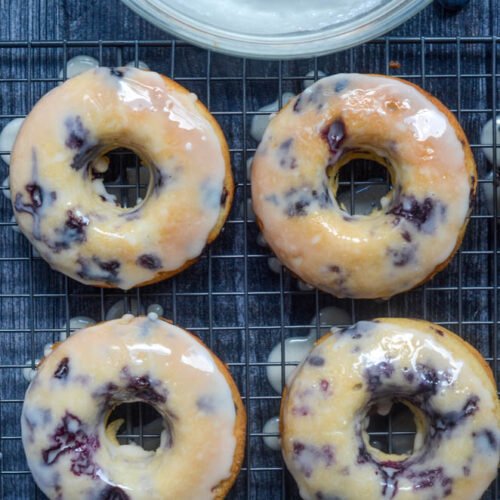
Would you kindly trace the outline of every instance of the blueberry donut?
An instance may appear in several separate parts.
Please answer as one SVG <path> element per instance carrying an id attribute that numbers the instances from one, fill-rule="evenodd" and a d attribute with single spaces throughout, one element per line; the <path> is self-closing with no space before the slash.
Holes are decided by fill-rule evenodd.
<path id="1" fill-rule="evenodd" d="M 21 230 L 52 267 L 85 284 L 126 289 L 151 283 L 170 277 L 191 265 L 220 231 L 230 209 L 234 190 L 227 144 L 218 124 L 194 94 L 158 73 L 131 68 L 108 68 L 100 67 L 75 77 L 49 92 L 35 106 L 24 122 L 13 149 L 10 171 L 10 185 L 15 216 Z M 144 200 L 131 209 L 118 206 L 104 188 L 101 157 L 117 147 L 125 147 L 135 152 L 150 172 L 149 188 Z"/>
<path id="2" fill-rule="evenodd" d="M 104 500 L 165 499 L 222 499 L 231 487 L 241 466 L 244 450 L 246 415 L 236 386 L 225 366 L 193 335 L 151 314 L 147 317 L 134 317 L 130 315 L 81 330 L 62 343 L 44 360 L 26 394 L 21 420 L 22 440 L 29 467 L 39 488 L 51 499 L 100 499 Z M 159 449 L 148 452 L 136 444 L 119 445 L 115 434 L 123 421 L 108 422 L 112 409 L 123 403 L 142 401 L 153 406 L 163 418 L 164 426 Z"/>
<path id="3" fill-rule="evenodd" d="M 395 78 L 375 75 L 341 74 L 321 79 L 287 104 L 270 123 L 258 148 L 252 166 L 252 191 L 254 211 L 265 239 L 282 262 L 304 281 L 340 298 L 386 298 L 419 285 L 445 267 L 460 244 L 466 227 L 477 182 L 476 166 L 465 135 L 455 118 L 440 102 L 415 85 Z M 367 215 L 350 215 L 337 203 L 338 171 L 349 161 L 360 158 L 374 160 L 387 168 L 392 180 L 392 189 L 381 201 L 381 207 Z"/>
<path id="4" fill-rule="evenodd" d="M 492 372 L 482 357 L 473 347 L 451 332 L 430 322 L 402 319 L 380 319 L 372 321 L 362 321 L 347 329 L 332 329 L 332 333 L 322 337 L 298 369 L 284 391 L 281 408 L 281 441 L 285 462 L 298 484 L 302 498 L 319 500 L 332 499 L 347 500 L 362 499 L 429 500 L 446 498 L 460 500 L 477 500 L 496 476 L 500 455 L 500 407 Z M 412 453 L 406 455 L 388 454 L 371 446 L 366 430 L 370 410 L 396 403 L 403 403 L 413 412 L 417 431 Z"/>

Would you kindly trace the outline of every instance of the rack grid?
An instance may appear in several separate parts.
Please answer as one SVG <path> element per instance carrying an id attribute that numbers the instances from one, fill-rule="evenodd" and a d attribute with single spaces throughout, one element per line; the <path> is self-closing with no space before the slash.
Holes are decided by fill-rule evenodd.
<path id="1" fill-rule="evenodd" d="M 16 230 L 9 199 L 0 194 L 0 489 L 0 498 L 15 499 L 42 498 L 27 468 L 20 438 L 20 413 L 27 384 L 22 369 L 29 368 L 43 355 L 44 345 L 58 341 L 61 333 L 69 334 L 69 318 L 82 314 L 101 321 L 112 304 L 123 299 L 124 309 L 135 313 L 156 302 L 162 305 L 168 318 L 199 335 L 228 365 L 240 389 L 248 412 L 247 449 L 244 465 L 230 498 L 299 498 L 295 484 L 287 472 L 280 455 L 263 444 L 263 426 L 267 419 L 278 414 L 280 399 L 266 380 L 267 356 L 275 344 L 293 336 L 306 335 L 311 327 L 320 335 L 318 314 L 322 307 L 332 304 L 349 312 L 352 322 L 384 315 L 423 318 L 448 327 L 473 344 L 489 362 L 498 381 L 499 373 L 499 269 L 498 216 L 496 188 L 493 209 L 489 211 L 484 190 L 498 186 L 498 175 L 488 176 L 491 166 L 485 161 L 479 138 L 483 124 L 500 110 L 499 37 L 400 37 L 388 36 L 341 53 L 302 61 L 259 62 L 222 56 L 175 40 L 0 41 L 0 128 L 13 118 L 25 116 L 40 97 L 67 77 L 58 73 L 68 59 L 78 54 L 93 55 L 103 65 L 114 66 L 144 60 L 154 70 L 169 76 L 196 93 L 220 122 L 229 143 L 236 184 L 235 201 L 223 233 L 205 252 L 197 264 L 175 278 L 159 284 L 127 292 L 98 289 L 81 285 L 51 270 Z M 312 70 L 316 78 L 319 72 L 360 72 L 390 74 L 415 82 L 439 98 L 456 114 L 471 142 L 479 172 L 478 196 L 464 242 L 450 265 L 426 285 L 387 301 L 339 300 L 315 290 L 305 291 L 297 287 L 297 280 L 282 267 L 277 275 L 268 268 L 269 250 L 256 244 L 258 230 L 247 202 L 250 192 L 245 166 L 258 144 L 249 134 L 251 121 L 261 107 L 279 97 L 279 106 L 283 92 L 300 93 L 306 74 Z M 121 439 L 135 439 L 142 444 L 155 437 L 142 431 L 143 420 L 151 417 L 145 408 L 128 408 L 128 425 Z M 113 188 L 125 193 L 133 189 L 138 195 L 141 187 L 123 177 L 124 168 L 134 166 L 138 176 L 139 163 L 126 152 L 117 152 L 113 161 L 122 171 Z M 342 188 L 352 190 L 372 183 L 373 166 L 364 164 L 342 175 Z M 385 437 L 390 448 L 397 433 L 390 428 L 372 434 Z M 499 498 L 498 479 L 482 497 L 489 500 Z M 9 174 L 7 164 L 0 162 L 0 182 Z M 280 365 L 282 376 L 289 362 L 285 359 Z"/>

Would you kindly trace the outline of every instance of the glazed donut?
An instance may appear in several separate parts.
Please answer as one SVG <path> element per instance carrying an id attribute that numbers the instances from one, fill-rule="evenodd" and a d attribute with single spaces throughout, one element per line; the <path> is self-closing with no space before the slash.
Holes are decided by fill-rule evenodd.
<path id="1" fill-rule="evenodd" d="M 379 319 L 372 321 L 362 321 L 347 329 L 336 329 L 321 338 L 294 375 L 284 392 L 281 409 L 281 441 L 285 462 L 298 484 L 303 499 L 440 499 L 477 500 L 496 476 L 500 453 L 500 410 L 495 383 L 491 370 L 479 353 L 470 345 L 448 330 L 428 322 L 403 319 Z M 413 452 L 409 455 L 387 454 L 371 446 L 366 432 L 367 416 L 369 409 L 397 401 L 403 403 L 414 413 L 417 431 Z"/>
<path id="2" fill-rule="evenodd" d="M 10 183 L 14 212 L 20 228 L 42 256 L 52 267 L 85 284 L 126 289 L 151 283 L 170 277 L 191 265 L 220 231 L 230 209 L 234 189 L 227 145 L 220 127 L 194 94 L 158 73 L 131 68 L 108 68 L 100 67 L 75 77 L 49 92 L 35 106 L 24 122 L 14 146 L 10 168 Z M 150 171 L 150 182 L 145 200 L 132 208 L 117 206 L 104 188 L 102 176 L 95 168 L 97 161 L 110 151 L 119 147 L 125 147 L 135 152 Z"/>
<path id="3" fill-rule="evenodd" d="M 22 439 L 28 463 L 37 484 L 50 499 L 100 499 L 105 500 L 210 498 L 223 499 L 234 481 L 243 462 L 246 416 L 237 388 L 225 366 L 193 335 L 151 314 L 147 317 L 134 317 L 130 315 L 81 330 L 56 347 L 40 366 L 36 376 L 27 391 L 21 418 Z M 107 422 L 112 410 L 121 403 L 141 401 L 153 406 L 164 419 L 164 427 L 159 448 L 155 451 L 147 451 L 135 444 L 119 445 L 115 435 L 122 421 Z"/>
<path id="4" fill-rule="evenodd" d="M 252 193 L 254 210 L 265 239 L 282 262 L 305 282 L 341 298 L 386 298 L 421 284 L 447 265 L 463 238 L 477 182 L 475 163 L 464 133 L 452 114 L 436 99 L 413 84 L 394 78 L 375 75 L 340 74 L 320 80 L 294 99 L 272 119 L 258 148 L 252 166 Z M 339 168 L 355 158 L 372 159 L 385 166 L 391 175 L 393 189 L 381 200 L 382 208 L 367 215 L 349 215 L 336 201 Z"/>

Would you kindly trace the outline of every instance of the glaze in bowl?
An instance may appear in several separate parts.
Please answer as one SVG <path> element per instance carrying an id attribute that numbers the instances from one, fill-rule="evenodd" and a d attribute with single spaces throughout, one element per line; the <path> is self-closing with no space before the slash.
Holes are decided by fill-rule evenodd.
<path id="1" fill-rule="evenodd" d="M 301 58 L 321 55 L 346 49 L 382 35 L 404 22 L 429 4 L 432 0 L 337 0 L 326 4 L 321 0 L 271 0 L 228 0 L 194 0 L 188 3 L 181 0 L 122 0 L 125 4 L 149 21 L 162 29 L 202 47 L 234 55 L 269 59 L 286 58 Z"/>

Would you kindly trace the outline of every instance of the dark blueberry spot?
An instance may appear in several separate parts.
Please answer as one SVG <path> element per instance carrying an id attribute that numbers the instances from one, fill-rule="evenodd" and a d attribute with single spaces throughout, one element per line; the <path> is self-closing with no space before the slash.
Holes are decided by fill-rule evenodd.
<path id="1" fill-rule="evenodd" d="M 340 273 L 340 271 L 341 271 L 339 266 L 337 265 L 330 265 L 329 268 L 330 271 L 334 273 Z"/>
<path id="2" fill-rule="evenodd" d="M 110 69 L 110 74 L 118 78 L 122 78 L 124 75 L 124 71 L 113 67 L 111 68 Z"/>
<path id="3" fill-rule="evenodd" d="M 77 263 L 80 265 L 80 269 L 77 273 L 79 277 L 87 281 L 103 281 L 109 284 L 116 284 L 119 282 L 118 275 L 121 265 L 119 261 L 113 259 L 108 261 L 102 261 L 96 255 L 90 260 L 81 257 L 77 259 Z"/>
<path id="4" fill-rule="evenodd" d="M 58 379 L 65 379 L 67 376 L 69 372 L 69 358 L 65 356 L 60 362 L 55 372 L 54 373 L 54 377 Z"/>
<path id="5" fill-rule="evenodd" d="M 397 267 L 403 267 L 407 265 L 411 262 L 415 260 L 415 249 L 414 245 L 408 245 L 398 248 L 388 248 L 387 253 L 390 258 L 393 265 Z"/>
<path id="6" fill-rule="evenodd" d="M 407 471 L 406 476 L 412 483 L 414 491 L 433 487 L 437 485 L 443 488 L 443 494 L 451 487 L 452 479 L 443 475 L 443 467 L 438 467 L 436 468 L 416 472 L 414 471 Z"/>
<path id="7" fill-rule="evenodd" d="M 28 202 L 24 203 L 22 193 L 16 193 L 14 200 L 14 208 L 17 212 L 30 214 L 33 218 L 33 223 L 32 234 L 34 239 L 38 240 L 42 240 L 41 227 L 41 212 L 45 206 L 51 205 L 57 198 L 57 193 L 53 191 L 49 192 L 43 188 L 38 179 L 38 163 L 36 151 L 33 147 L 32 154 L 32 182 L 25 185 L 25 189 L 28 194 Z"/>
<path id="8" fill-rule="evenodd" d="M 292 414 L 295 416 L 306 416 L 310 414 L 310 410 L 308 406 L 303 406 L 294 406 L 292 409 Z"/>
<path id="9" fill-rule="evenodd" d="M 310 205 L 310 202 L 306 200 L 300 200 L 293 203 L 293 204 L 288 207 L 287 214 L 289 217 L 302 216 L 306 216 L 307 212 L 306 208 Z"/>
<path id="10" fill-rule="evenodd" d="M 81 243 L 85 242 L 87 238 L 86 233 L 86 228 L 90 221 L 85 215 L 78 214 L 71 210 L 67 210 L 67 218 L 62 229 L 58 228 L 55 231 L 57 238 L 52 242 L 50 241 L 46 241 L 47 245 L 56 253 L 64 249 L 70 248 L 72 244 Z"/>
<path id="11" fill-rule="evenodd" d="M 326 466 L 329 466 L 333 464 L 335 459 L 333 450 L 331 446 L 329 445 L 325 445 L 321 447 L 321 454 L 324 462 Z"/>
<path id="12" fill-rule="evenodd" d="M 281 152 L 285 153 L 289 151 L 293 143 L 293 138 L 289 138 L 280 144 L 279 148 L 281 151 Z"/>
<path id="13" fill-rule="evenodd" d="M 390 379 L 394 372 L 394 366 L 389 361 L 383 361 L 376 364 L 369 366 L 365 369 L 365 377 L 367 381 L 368 386 L 368 390 L 373 393 L 377 391 L 383 384 L 385 379 Z"/>
<path id="14" fill-rule="evenodd" d="M 442 381 L 441 377 L 435 369 L 426 365 L 420 364 L 417 365 L 418 387 L 418 393 L 425 393 L 436 394 L 438 386 Z"/>
<path id="15" fill-rule="evenodd" d="M 471 471 L 470 468 L 471 467 L 465 466 L 463 468 L 463 474 L 466 478 L 467 477 L 469 476 Z"/>
<path id="16" fill-rule="evenodd" d="M 156 270 L 162 268 L 162 263 L 160 258 L 152 254 L 144 254 L 140 256 L 136 260 L 137 265 L 150 270 Z"/>
<path id="17" fill-rule="evenodd" d="M 63 455 L 70 454 L 71 458 L 71 465 L 70 469 L 75 475 L 79 476 L 83 474 L 95 477 L 99 466 L 93 461 L 93 456 L 95 452 L 100 446 L 99 440 L 97 436 L 87 434 L 81 420 L 70 412 L 66 412 L 55 432 L 50 438 L 53 444 L 51 447 L 42 451 L 42 457 L 45 464 L 50 465 L 54 463 Z"/>
<path id="18" fill-rule="evenodd" d="M 30 203 L 23 203 L 22 199 L 23 197 L 21 193 L 16 194 L 14 207 L 16 211 L 28 213 L 32 215 L 38 213 L 38 209 L 42 207 L 44 200 L 44 192 L 39 184 L 35 183 L 30 183 L 25 186 L 25 190 L 26 190 L 29 196 Z"/>
<path id="19" fill-rule="evenodd" d="M 136 397 L 146 402 L 153 403 L 165 403 L 166 397 L 158 393 L 153 386 L 151 380 L 148 376 L 144 375 L 139 377 L 131 377 L 126 387 L 127 391 L 128 391 Z"/>
<path id="20" fill-rule="evenodd" d="M 229 195 L 227 188 L 224 186 L 221 194 L 220 203 L 221 206 L 224 206 L 228 197 L 228 193 Z"/>
<path id="21" fill-rule="evenodd" d="M 418 201 L 414 196 L 400 196 L 398 203 L 386 213 L 391 214 L 395 216 L 395 225 L 399 224 L 400 220 L 403 219 L 414 225 L 418 229 L 426 233 L 430 233 L 434 232 L 435 228 L 432 222 L 433 217 L 438 213 L 444 218 L 446 210 L 445 206 L 437 203 L 432 199 L 428 197 L 422 201 Z"/>
<path id="22" fill-rule="evenodd" d="M 90 141 L 89 138 L 88 142 L 84 143 L 74 156 L 71 164 L 71 168 L 78 171 L 84 169 L 85 171 L 93 159 L 97 157 L 102 150 L 102 145 L 96 144 Z"/>
<path id="23" fill-rule="evenodd" d="M 407 231 L 403 231 L 401 234 L 403 239 L 408 242 L 411 242 L 412 240 L 411 234 Z"/>
<path id="24" fill-rule="evenodd" d="M 453 429 L 464 419 L 475 414 L 478 409 L 478 403 L 479 399 L 476 395 L 468 399 L 464 405 L 461 411 L 452 411 L 442 414 L 438 414 L 434 417 L 433 428 L 437 431 L 445 431 Z"/>
<path id="25" fill-rule="evenodd" d="M 316 355 L 310 355 L 308 358 L 308 364 L 312 366 L 316 366 L 317 367 L 322 366 L 325 364 L 325 360 L 323 357 Z"/>
<path id="26" fill-rule="evenodd" d="M 301 112 L 302 110 L 302 102 L 304 98 L 302 93 L 297 98 L 293 106 L 293 111 L 297 113 Z"/>
<path id="27" fill-rule="evenodd" d="M 294 440 L 293 447 L 293 457 L 301 471 L 306 477 L 311 477 L 314 467 L 319 466 L 329 467 L 335 463 L 335 457 L 333 448 L 329 445 L 324 445 L 320 447 L 313 445 L 308 445 Z"/>
<path id="28" fill-rule="evenodd" d="M 72 229 L 81 235 L 84 231 L 84 227 L 89 224 L 89 219 L 85 216 L 77 214 L 70 210 L 67 210 L 67 219 L 65 225 L 68 229 Z"/>
<path id="29" fill-rule="evenodd" d="M 100 496 L 100 500 L 129 500 L 130 498 L 127 493 L 126 493 L 120 488 L 116 486 L 107 486 L 102 492 Z"/>
<path id="30" fill-rule="evenodd" d="M 485 449 L 491 449 L 492 451 L 496 451 L 498 445 L 497 438 L 493 430 L 487 429 L 483 430 L 478 432 L 474 432 L 472 435 L 476 442 L 477 447 L 483 452 L 485 452 Z"/>
<path id="31" fill-rule="evenodd" d="M 433 325 L 431 328 L 431 329 L 440 336 L 444 336 L 444 333 L 442 329 L 434 327 Z"/>
<path id="32" fill-rule="evenodd" d="M 27 184 L 25 188 L 29 195 L 34 209 L 39 208 L 42 206 L 43 202 L 43 196 L 41 186 L 35 183 L 29 183 L 31 184 Z"/>
<path id="33" fill-rule="evenodd" d="M 111 274 L 112 275 L 116 275 L 118 270 L 119 269 L 121 265 L 119 261 L 115 260 L 103 261 L 101 261 L 97 259 L 97 262 L 99 266 L 102 270 L 107 272 Z"/>
<path id="34" fill-rule="evenodd" d="M 199 410 L 207 414 L 214 413 L 215 409 L 215 402 L 213 396 L 209 395 L 203 395 L 198 398 L 196 402 L 196 405 Z"/>
<path id="35" fill-rule="evenodd" d="M 288 169 L 292 170 L 296 168 L 297 168 L 298 164 L 296 158 L 294 157 L 286 156 L 288 157 L 282 157 L 279 163 L 281 168 Z"/>
<path id="36" fill-rule="evenodd" d="M 89 131 L 83 124 L 79 115 L 75 117 L 67 117 L 64 123 L 68 134 L 65 143 L 66 147 L 73 150 L 81 150 L 88 141 L 89 135 Z"/>
<path id="37" fill-rule="evenodd" d="M 347 79 L 342 79 L 336 82 L 335 81 L 334 91 L 337 93 L 342 92 L 349 84 L 349 80 Z"/>
<path id="38" fill-rule="evenodd" d="M 279 201 L 277 196 L 274 194 L 273 194 L 265 197 L 265 200 L 270 203 L 276 206 L 280 205 L 279 204 Z"/>
<path id="39" fill-rule="evenodd" d="M 415 378 L 415 374 L 412 370 L 411 372 L 406 366 L 404 369 L 403 367 L 403 375 L 406 380 L 411 384 L 412 384 Z"/>
<path id="40" fill-rule="evenodd" d="M 296 455 L 300 455 L 305 448 L 305 446 L 303 443 L 295 441 L 293 444 L 293 453 Z"/>
<path id="41" fill-rule="evenodd" d="M 343 329 L 340 333 L 343 335 L 349 335 L 353 339 L 358 339 L 365 335 L 375 328 L 374 321 L 360 321 L 355 324 L 347 328 Z"/>
<path id="42" fill-rule="evenodd" d="M 174 180 L 174 176 L 157 167 L 153 169 L 154 182 L 155 190 L 157 191 L 168 185 L 170 182 Z"/>
<path id="43" fill-rule="evenodd" d="M 320 382 L 320 387 L 321 391 L 326 392 L 328 391 L 329 387 L 329 383 L 326 379 L 322 379 Z"/>
<path id="44" fill-rule="evenodd" d="M 340 118 L 333 122 L 323 130 L 322 135 L 327 142 L 331 151 L 336 158 L 340 150 L 341 145 L 345 139 L 346 135 L 346 130 L 344 121 Z"/>
<path id="45" fill-rule="evenodd" d="M 319 188 L 305 184 L 299 188 L 294 187 L 290 189 L 283 194 L 285 205 L 285 214 L 290 217 L 297 216 L 307 216 L 309 209 L 322 208 L 332 205 L 332 201 L 330 197 L 328 186 L 324 184 Z"/>

